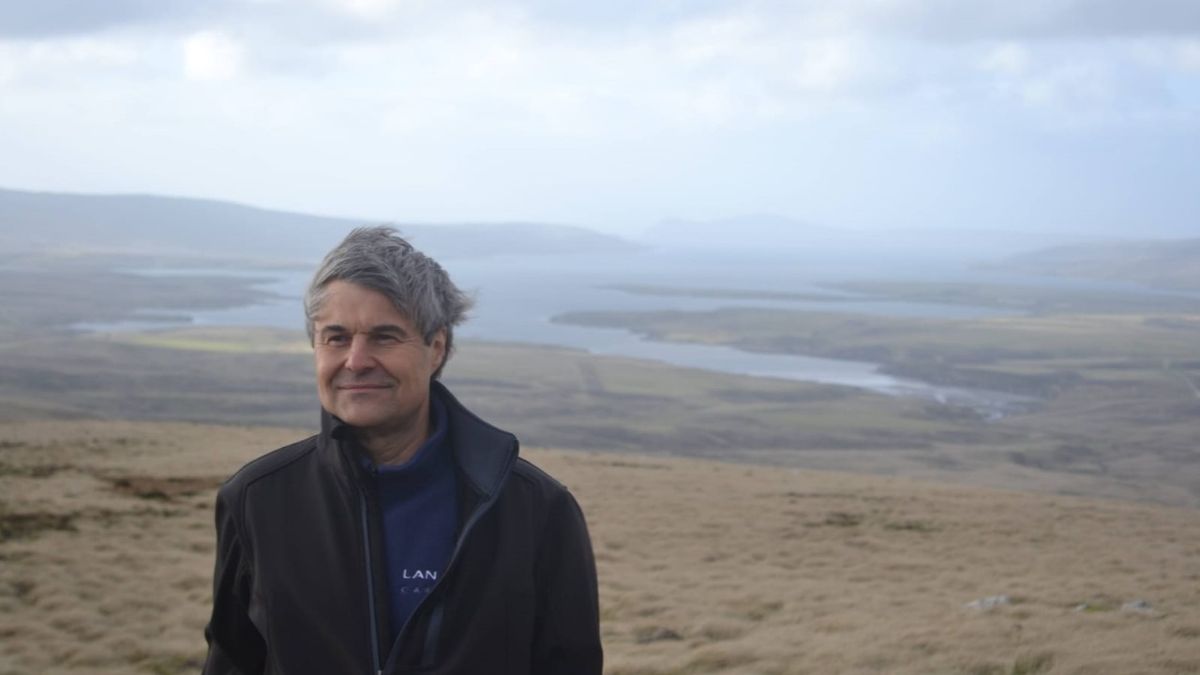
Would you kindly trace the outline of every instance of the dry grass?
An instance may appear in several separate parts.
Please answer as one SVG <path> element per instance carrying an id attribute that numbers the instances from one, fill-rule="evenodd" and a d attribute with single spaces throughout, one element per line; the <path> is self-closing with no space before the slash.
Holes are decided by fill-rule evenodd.
<path id="1" fill-rule="evenodd" d="M 890 673 L 978 675 L 1200 673 L 1200 512 L 1127 503 L 952 487 L 895 479 L 669 459 L 532 450 L 527 454 L 572 487 L 588 514 L 601 577 L 603 628 L 610 675 L 675 675 L 687 673 Z M 155 423 L 29 422 L 0 427 L 0 673 L 195 673 L 202 657 L 212 558 L 211 499 L 216 481 L 253 455 L 298 437 L 297 431 Z M 1003 594 L 1012 602 L 987 611 L 967 608 L 969 600 Z M 1151 604 L 1149 612 L 1122 611 L 1124 602 L 1141 599 Z"/>

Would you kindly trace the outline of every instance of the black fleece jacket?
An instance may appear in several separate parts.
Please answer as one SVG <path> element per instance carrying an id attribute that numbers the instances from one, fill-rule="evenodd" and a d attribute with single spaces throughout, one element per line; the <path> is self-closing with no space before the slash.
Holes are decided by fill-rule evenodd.
<path id="1" fill-rule="evenodd" d="M 461 503 L 456 547 L 446 570 L 391 644 L 387 613 L 388 592 L 373 484 L 356 460 L 351 429 L 323 411 L 322 433 L 268 454 L 246 465 L 220 488 L 216 503 L 217 545 L 212 616 L 205 633 L 209 646 L 204 675 L 269 673 L 339 675 L 419 673 L 427 675 L 600 675 L 602 667 L 595 565 L 584 519 L 574 498 L 561 484 L 518 456 L 516 437 L 490 426 L 469 412 L 437 381 L 430 391 L 447 405 L 449 446 L 455 458 Z"/>

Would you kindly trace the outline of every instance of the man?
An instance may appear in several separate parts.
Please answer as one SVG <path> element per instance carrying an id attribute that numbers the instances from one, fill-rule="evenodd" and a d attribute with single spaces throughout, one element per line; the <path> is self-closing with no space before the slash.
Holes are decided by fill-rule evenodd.
<path id="1" fill-rule="evenodd" d="M 526 674 L 599 675 L 602 659 L 594 562 L 583 516 L 567 489 L 517 455 L 516 437 L 485 423 L 463 407 L 437 379 L 453 347 L 453 327 L 462 321 L 469 303 L 440 266 L 386 227 L 356 229 L 324 259 L 304 297 L 322 412 L 320 433 L 248 463 L 220 489 L 216 504 L 217 540 L 213 613 L 205 632 L 209 647 L 204 674 L 310 673 L 328 675 L 403 673 L 483 675 Z"/>

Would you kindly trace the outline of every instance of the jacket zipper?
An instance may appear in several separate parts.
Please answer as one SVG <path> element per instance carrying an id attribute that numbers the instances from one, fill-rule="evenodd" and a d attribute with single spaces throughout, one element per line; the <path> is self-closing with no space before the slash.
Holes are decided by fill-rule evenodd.
<path id="1" fill-rule="evenodd" d="M 488 500 L 476 507 L 462 529 L 444 573 L 439 578 L 429 593 L 418 604 L 399 631 L 393 644 L 399 643 L 401 637 L 428 602 L 437 592 L 442 583 L 450 574 L 459 558 L 465 542 L 476 523 L 487 513 L 495 502 L 498 495 L 494 493 Z M 373 650 L 373 663 L 376 669 L 376 675 L 383 675 L 383 669 L 379 666 L 380 660 L 377 639 L 377 620 L 375 612 L 374 591 L 367 523 L 366 500 L 359 491 L 362 508 L 365 546 L 369 556 L 366 559 L 368 584 L 371 594 L 370 606 Z M 431 620 L 426 637 L 422 660 L 424 667 L 432 664 L 433 652 L 441 626 L 441 613 L 439 610 Z M 507 476 L 515 459 L 515 452 L 502 473 Z M 396 656 L 394 648 L 389 654 L 388 663 Z"/>
<path id="2" fill-rule="evenodd" d="M 370 635 L 372 658 L 372 664 L 375 675 L 382 675 L 383 671 L 380 665 L 380 655 L 377 616 L 375 604 L 375 592 L 373 574 L 371 562 L 372 556 L 368 519 L 368 511 L 366 498 L 360 489 L 359 496 L 361 519 L 363 530 L 363 542 L 365 558 L 369 616 L 370 620 Z"/>
<path id="3" fill-rule="evenodd" d="M 477 522 L 491 507 L 495 502 L 497 496 L 493 495 L 489 500 L 477 506 L 461 532 L 444 573 L 439 578 L 430 592 L 417 606 L 410 617 L 409 622 L 418 614 L 429 599 L 435 595 L 443 580 L 449 576 L 460 556 L 460 552 L 468 536 Z M 425 641 L 425 648 L 422 655 L 423 666 L 430 666 L 435 656 L 436 643 L 440 633 L 443 613 L 439 605 L 430 621 Z M 401 630 L 402 634 L 408 623 Z"/>
<path id="4" fill-rule="evenodd" d="M 446 563 L 445 572 L 441 575 L 425 597 L 416 606 L 396 636 L 395 645 L 400 644 L 404 633 L 433 597 L 437 595 L 439 587 L 454 569 L 467 538 L 477 522 L 491 509 L 498 495 L 494 494 L 487 501 L 476 506 L 466 523 L 462 528 L 462 532 L 458 533 L 458 539 L 450 556 L 450 562 Z M 421 667 L 427 667 L 433 663 L 434 651 L 439 635 L 442 630 L 442 605 L 438 605 L 431 619 L 425 635 L 425 648 L 421 654 Z M 504 467 L 504 477 L 508 475 L 517 456 L 513 453 L 508 465 Z M 371 558 L 367 557 L 367 579 L 371 580 Z M 372 601 L 371 620 L 372 628 L 376 622 Z M 389 663 L 396 653 L 389 653 L 388 659 Z M 381 668 L 376 675 L 384 675 Z M 378 665 L 378 656 L 376 661 Z"/>

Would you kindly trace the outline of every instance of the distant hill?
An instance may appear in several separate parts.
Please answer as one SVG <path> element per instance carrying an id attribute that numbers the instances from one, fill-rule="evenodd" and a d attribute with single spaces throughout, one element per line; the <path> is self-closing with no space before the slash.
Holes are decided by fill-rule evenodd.
<path id="1" fill-rule="evenodd" d="M 900 253 L 913 259 L 933 257 L 994 261 L 1004 256 L 1040 248 L 1112 240 L 1101 235 L 1092 236 L 1053 231 L 982 229 L 966 226 L 956 228 L 916 227 L 893 229 L 864 226 L 856 227 L 832 227 L 772 214 L 749 214 L 709 220 L 666 219 L 649 228 L 641 238 L 649 244 L 737 252 L 752 252 L 773 254 L 818 253 L 864 258 L 879 252 Z"/>
<path id="2" fill-rule="evenodd" d="M 1188 289 L 1200 289 L 1200 238 L 1177 240 L 1087 244 L 1053 247 L 1010 257 L 996 267 L 1009 271 L 1059 276 L 1127 281 L 1167 288 Z"/>
<path id="3" fill-rule="evenodd" d="M 308 262 L 319 258 L 353 227 L 380 223 L 374 220 L 319 216 L 258 208 L 235 203 L 212 200 L 144 195 L 92 195 L 0 190 L 0 250 L 8 252 L 85 252 L 284 260 Z M 564 254 L 583 252 L 632 250 L 636 245 L 622 239 L 578 227 L 535 223 L 508 222 L 443 225 L 393 223 L 420 248 L 438 257 L 469 257 L 508 254 Z"/>
<path id="4" fill-rule="evenodd" d="M 768 248 L 790 243 L 795 245 L 813 238 L 826 238 L 840 236 L 840 231 L 773 214 L 749 214 L 711 220 L 666 219 L 648 229 L 642 238 L 649 243 L 688 247 L 706 247 L 741 250 Z"/>

